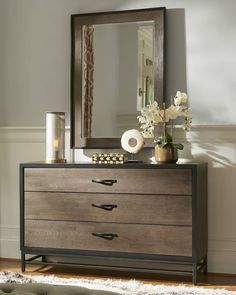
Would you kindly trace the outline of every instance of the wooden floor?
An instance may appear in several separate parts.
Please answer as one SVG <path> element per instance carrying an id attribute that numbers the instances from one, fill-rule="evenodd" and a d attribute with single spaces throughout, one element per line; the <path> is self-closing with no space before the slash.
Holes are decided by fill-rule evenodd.
<path id="1" fill-rule="evenodd" d="M 136 279 L 141 281 L 145 283 L 151 283 L 156 285 L 161 284 L 172 285 L 176 285 L 183 284 L 187 286 L 191 286 L 192 285 L 190 277 L 174 276 L 164 276 L 145 274 L 130 274 L 122 272 L 118 273 L 119 272 L 110 273 L 112 272 L 99 271 L 99 274 L 94 272 L 76 269 L 64 268 L 46 267 L 40 268 L 36 266 L 28 266 L 25 274 L 36 275 L 45 275 L 54 274 L 59 277 L 68 278 L 91 278 L 98 279 L 96 278 L 105 279 L 109 278 L 126 280 L 131 279 Z M 232 291 L 236 291 L 236 275 L 231 275 L 215 274 L 209 273 L 207 276 L 201 275 L 198 278 L 198 285 L 205 288 L 224 288 Z M 6 259 L 0 259 L 0 271 L 7 271 L 20 272 L 20 261 L 16 260 Z"/>

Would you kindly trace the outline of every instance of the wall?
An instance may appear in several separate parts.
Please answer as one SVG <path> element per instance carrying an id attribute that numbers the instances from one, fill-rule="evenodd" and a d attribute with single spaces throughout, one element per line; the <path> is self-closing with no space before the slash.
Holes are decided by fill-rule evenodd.
<path id="1" fill-rule="evenodd" d="M 87 12 L 111 10 L 141 8 L 155 6 L 166 6 L 168 10 L 168 18 L 167 25 L 168 29 L 167 48 L 168 65 L 167 69 L 168 85 L 167 98 L 174 94 L 177 89 L 187 90 L 191 98 L 191 106 L 194 110 L 194 124 L 202 124 L 229 124 L 236 123 L 234 112 L 235 101 L 234 97 L 236 85 L 233 75 L 236 65 L 236 57 L 234 53 L 236 48 L 235 31 L 236 19 L 234 15 L 236 4 L 234 0 L 223 1 L 219 0 L 198 1 L 190 0 L 145 0 L 116 0 L 112 1 L 106 0 L 97 1 L 89 0 L 1 0 L 3 14 L 4 30 L 1 37 L 3 44 L 3 60 L 0 71 L 4 72 L 3 81 L 3 89 L 4 103 L 0 110 L 0 125 L 5 126 L 44 126 L 44 113 L 49 110 L 59 110 L 67 112 L 69 116 L 70 76 L 70 14 Z"/>
<path id="2" fill-rule="evenodd" d="M 3 26 L 3 4 L 0 0 L 0 39 L 1 41 L 1 36 L 3 36 L 3 29 L 4 31 Z M 0 66 L 0 116 L 1 114 L 1 106 L 3 106 L 3 101 L 2 88 L 2 84 L 3 76 L 2 78 L 3 72 Z M 2 65 L 3 61 L 3 56 L 2 58 L 3 52 L 3 42 L 0 42 L 0 65 Z"/>
<path id="3" fill-rule="evenodd" d="M 178 89 L 187 90 L 193 112 L 195 125 L 185 138 L 179 130 L 176 131 L 176 142 L 182 142 L 185 146 L 182 157 L 209 161 L 209 270 L 215 272 L 236 273 L 236 233 L 234 209 L 236 205 L 235 193 L 236 165 L 236 118 L 235 114 L 236 104 L 235 98 L 236 86 L 233 74 L 236 69 L 236 42 L 234 29 L 236 22 L 234 15 L 236 4 L 234 0 L 223 2 L 219 0 L 198 1 L 190 0 L 167 1 L 149 0 L 144 1 L 138 0 L 98 0 L 0 0 L 0 6 L 2 12 L 0 34 L 2 50 L 0 56 L 2 63 L 0 69 L 0 97 L 0 164 L 0 204 L 1 208 L 0 227 L 0 257 L 19 257 L 19 241 L 18 162 L 43 160 L 45 156 L 45 131 L 43 127 L 45 123 L 45 112 L 49 110 L 59 110 L 69 112 L 70 76 L 70 14 L 87 12 L 162 6 L 167 6 L 167 42 L 167 98 Z M 82 160 L 91 153 L 78 150 L 76 154 L 77 159 Z M 68 139 L 67 140 L 67 158 L 69 158 Z"/>

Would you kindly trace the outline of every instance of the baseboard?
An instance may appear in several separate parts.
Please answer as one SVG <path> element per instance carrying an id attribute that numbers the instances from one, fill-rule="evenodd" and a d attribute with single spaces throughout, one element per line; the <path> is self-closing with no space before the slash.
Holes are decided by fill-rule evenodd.
<path id="1" fill-rule="evenodd" d="M 236 274 L 236 237 L 231 236 L 233 237 L 224 236 L 220 237 L 216 236 L 210 236 L 209 238 L 208 247 L 209 251 L 208 252 L 208 268 L 209 272 L 219 273 L 223 273 Z"/>
<path id="2" fill-rule="evenodd" d="M 21 255 L 20 250 L 20 245 L 19 240 L 15 240 L 13 239 L 9 240 L 1 238 L 0 241 L 0 257 L 3 258 L 10 258 L 15 259 L 15 258 L 19 259 Z"/>
<path id="3" fill-rule="evenodd" d="M 18 226 L 6 225 L 1 225 L 0 228 L 0 257 L 3 258 L 20 258 L 20 251 L 19 232 L 19 228 Z"/>
<path id="4" fill-rule="evenodd" d="M 208 257 L 208 262 L 209 268 L 208 266 L 208 271 L 212 273 L 231 274 L 232 274 L 236 275 L 236 253 L 231 253 L 223 252 L 225 253 L 213 252 L 209 252 Z"/>

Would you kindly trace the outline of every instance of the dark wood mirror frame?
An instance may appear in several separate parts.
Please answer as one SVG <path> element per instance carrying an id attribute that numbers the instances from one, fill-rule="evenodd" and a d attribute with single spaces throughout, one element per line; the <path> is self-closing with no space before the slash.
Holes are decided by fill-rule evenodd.
<path id="1" fill-rule="evenodd" d="M 82 42 L 82 27 L 85 25 L 118 23 L 144 21 L 153 21 L 154 27 L 154 78 L 154 96 L 156 101 L 160 104 L 163 102 L 165 93 L 165 78 L 164 64 L 165 48 L 165 10 L 164 6 L 159 8 L 152 8 L 136 10 L 132 10 L 108 12 L 103 12 L 87 14 L 77 14 L 71 16 L 71 148 L 121 148 L 120 138 L 89 138 L 83 137 L 82 126 L 82 120 L 83 116 L 82 111 Z"/>

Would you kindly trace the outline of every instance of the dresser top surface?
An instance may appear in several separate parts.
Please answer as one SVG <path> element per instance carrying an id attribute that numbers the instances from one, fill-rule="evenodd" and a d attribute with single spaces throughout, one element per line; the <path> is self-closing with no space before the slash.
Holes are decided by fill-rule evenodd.
<path id="1" fill-rule="evenodd" d="M 93 164 L 89 162 L 79 162 L 57 163 L 52 163 L 54 164 L 43 162 L 32 162 L 28 163 L 21 163 L 20 166 L 22 168 L 96 168 L 105 168 L 132 169 L 188 169 L 201 166 L 207 166 L 207 163 L 203 162 L 195 162 L 166 164 L 146 163 L 135 163 L 113 164 Z"/>

